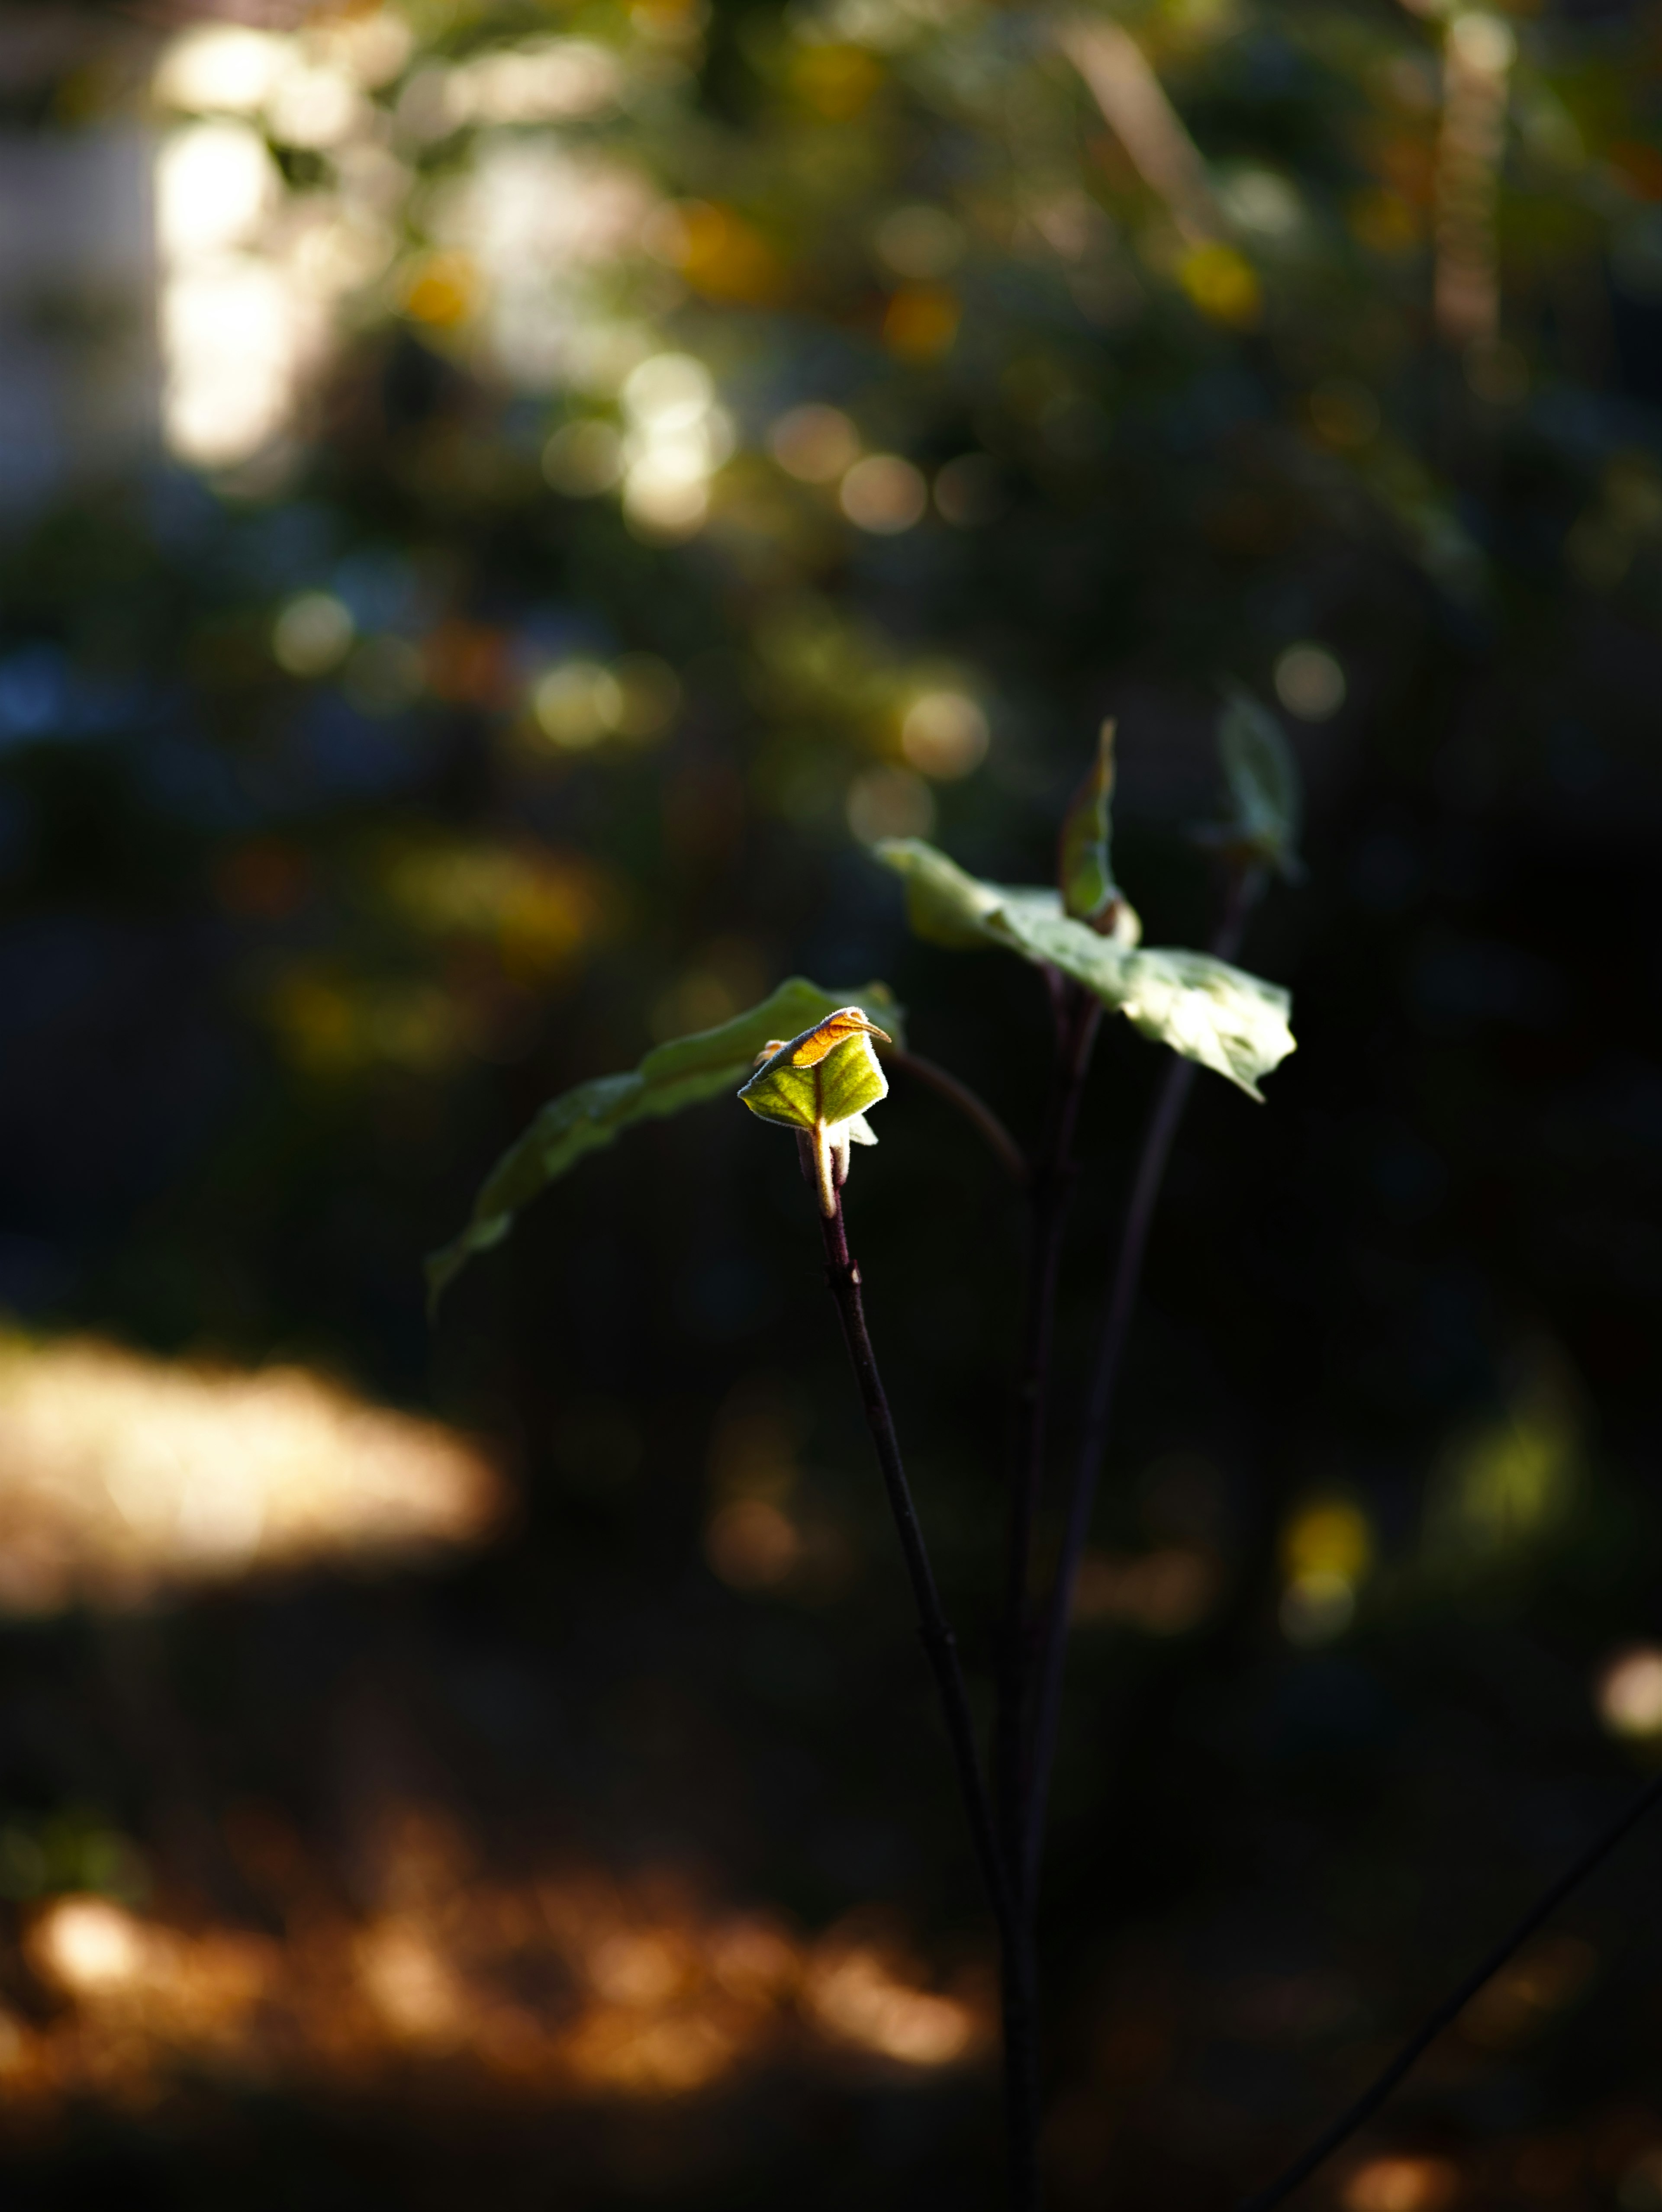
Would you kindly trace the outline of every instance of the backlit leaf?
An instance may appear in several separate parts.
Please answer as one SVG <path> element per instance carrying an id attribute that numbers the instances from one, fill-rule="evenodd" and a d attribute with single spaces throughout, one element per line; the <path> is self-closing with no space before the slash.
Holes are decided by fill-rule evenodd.
<path id="1" fill-rule="evenodd" d="M 508 1234 L 517 1212 L 588 1152 L 611 1144 L 619 1133 L 639 1121 L 663 1117 L 734 1091 L 750 1075 L 758 1053 L 782 1035 L 809 1031 L 828 1016 L 851 1006 L 862 1010 L 898 1040 L 901 1032 L 901 1012 L 885 985 L 831 993 L 801 977 L 783 982 L 764 1002 L 715 1028 L 665 1042 L 648 1053 L 633 1072 L 590 1080 L 552 1099 L 498 1162 L 478 1194 L 469 1224 L 458 1238 L 428 1261 L 427 1271 L 432 1304 L 471 1257 L 499 1243 Z"/>
<path id="2" fill-rule="evenodd" d="M 752 1112 L 762 1119 L 802 1131 L 834 1128 L 863 1116 L 864 1109 L 886 1097 L 888 1086 L 871 1044 L 873 1033 L 890 1041 L 855 1006 L 843 1008 L 778 1048 L 737 1093 Z M 862 1120 L 860 1142 L 875 1142 Z"/>

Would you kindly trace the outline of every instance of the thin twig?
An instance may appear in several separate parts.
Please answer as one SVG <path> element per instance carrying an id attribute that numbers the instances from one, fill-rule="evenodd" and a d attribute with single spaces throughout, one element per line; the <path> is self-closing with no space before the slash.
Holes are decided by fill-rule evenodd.
<path id="1" fill-rule="evenodd" d="M 971 1122 L 1019 1188 L 1025 1188 L 1028 1180 L 1027 1164 L 1013 1136 L 992 1109 L 971 1088 L 941 1066 L 908 1049 L 894 1048 L 884 1054 L 885 1061 L 915 1077 L 954 1106 Z"/>
<path id="2" fill-rule="evenodd" d="M 1030 1900 L 1035 1895 L 1056 1748 L 1069 1614 L 1088 1534 L 1123 1356 L 1138 1294 L 1147 1246 L 1175 1134 L 1192 1088 L 1196 1064 L 1174 1054 L 1163 1077 L 1141 1151 L 1092 1372 L 1078 1457 L 1068 1500 L 1061 1553 L 1040 1632 L 1030 1768 L 1020 1838 L 1008 1847 L 1020 1895 Z M 1248 866 L 1233 872 L 1226 908 L 1210 949 L 1221 959 L 1234 954 L 1266 879 L 1262 867 Z"/>
<path id="3" fill-rule="evenodd" d="M 998 1929 L 1004 1966 L 1006 2059 L 1010 2096 L 1012 2203 L 1015 2212 L 1033 2212 L 1037 2203 L 1036 2133 L 1021 2059 L 1032 2047 L 1031 1976 L 1024 1969 L 1028 1953 L 1002 1856 L 953 1635 L 942 1607 L 865 1318 L 860 1270 L 849 1254 L 840 1188 L 833 1214 L 821 1216 L 828 1285 L 835 1302 L 910 1580 L 922 1639 L 934 1673 L 981 1872 Z"/>
<path id="4" fill-rule="evenodd" d="M 1239 2212 L 1271 2212 L 1316 2172 L 1382 2105 L 1431 2044 L 1581 1883 L 1591 1875 L 1639 1821 L 1662 1801 L 1662 1776 L 1659 1776 L 1605 1832 L 1592 1843 L 1502 1940 L 1440 2003 L 1367 2088 L 1274 2183 L 1242 2203 Z"/>
<path id="5" fill-rule="evenodd" d="M 1030 1585 L 1034 1528 L 1041 1496 L 1054 1322 L 1066 1212 L 1073 1185 L 1072 1143 L 1101 1007 L 1091 995 L 1047 969 L 1056 1024 L 1056 1065 L 1045 1130 L 1026 1184 L 1030 1212 L 1024 1290 L 1023 1353 L 1015 1411 L 998 1700 L 994 1737 L 994 1774 L 1005 1867 L 1010 1884 L 1014 1933 L 1005 1974 L 1005 2063 L 1010 2104 L 1014 2166 L 1020 2173 L 1025 2155 L 1026 2203 L 1038 2204 L 1037 2152 L 1041 2107 L 1033 1916 L 1019 1856 L 1030 1771 L 1028 1719 L 1033 1653 Z"/>
<path id="6" fill-rule="evenodd" d="M 1047 1121 L 1029 1181 L 1029 1224 L 1023 1297 L 1023 1349 L 1014 1416 L 995 1771 L 1007 1856 L 1018 1906 L 1030 1926 L 1020 1847 L 1031 1767 L 1028 1717 L 1034 1656 L 1030 1591 L 1034 1531 L 1042 1493 L 1054 1326 L 1066 1215 L 1074 1182 L 1072 1143 L 1101 1010 L 1097 1001 L 1076 985 L 1066 984 L 1057 1000 L 1056 1059 Z"/>

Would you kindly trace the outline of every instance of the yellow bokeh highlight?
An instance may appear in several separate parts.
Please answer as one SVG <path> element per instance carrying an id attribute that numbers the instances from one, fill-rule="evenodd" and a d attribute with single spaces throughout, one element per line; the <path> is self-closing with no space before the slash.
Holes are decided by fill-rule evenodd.
<path id="1" fill-rule="evenodd" d="M 1445 1560 L 1467 1566 L 1495 1565 L 1532 1550 L 1562 1525 L 1574 1508 L 1583 1463 L 1578 1419 L 1569 1390 L 1549 1358 L 1543 1358 L 1505 1417 L 1470 1431 L 1450 1446 L 1434 1470 L 1427 1500 L 1427 1534 L 1432 1551 Z"/>
<path id="2" fill-rule="evenodd" d="M 689 285 L 709 299 L 740 303 L 764 301 L 776 297 L 782 287 L 783 270 L 776 253 L 758 231 L 734 210 L 710 203 L 692 202 L 677 208 L 678 233 L 672 256 Z"/>
<path id="3" fill-rule="evenodd" d="M 406 922 L 433 935 L 469 937 L 494 942 L 504 971 L 520 981 L 541 981 L 566 963 L 600 931 L 606 917 L 606 884 L 594 865 L 578 856 L 461 842 L 413 845 L 395 853 L 385 862 L 382 880 L 388 902 Z"/>
<path id="4" fill-rule="evenodd" d="M 336 984 L 320 977 L 299 973 L 283 980 L 273 992 L 270 1009 L 271 1019 L 292 1060 L 311 1073 L 327 1074 L 345 1071 L 357 1060 L 356 1027 L 351 1000 Z"/>
<path id="5" fill-rule="evenodd" d="M 1318 1576 L 1332 1577 L 1353 1584 L 1365 1575 L 1373 1559 L 1373 1534 L 1364 1513 L 1351 1501 L 1331 1498 L 1312 1500 L 1299 1509 L 1282 1532 L 1282 1548 L 1284 1568 L 1295 1583 Z"/>
<path id="6" fill-rule="evenodd" d="M 469 319 L 478 303 L 480 291 L 479 277 L 472 262 L 465 254 L 447 252 L 429 254 L 417 263 L 406 281 L 403 296 L 405 311 L 416 319 L 439 329 L 454 328 Z"/>
<path id="7" fill-rule="evenodd" d="M 1259 321 L 1263 307 L 1262 288 L 1253 266 L 1234 247 L 1215 240 L 1190 248 L 1178 262 L 1177 274 L 1182 289 L 1197 309 L 1210 319 L 1235 328 L 1250 328 Z"/>
<path id="8" fill-rule="evenodd" d="M 847 121 L 858 114 L 869 102 L 882 82 L 884 71 L 877 59 L 863 48 L 848 44 L 816 44 L 805 46 L 795 58 L 791 74 L 792 88 L 803 103 L 830 121 Z"/>
<path id="9" fill-rule="evenodd" d="M 945 353 L 954 341 L 962 316 L 962 304 L 955 294 L 947 287 L 922 284 L 904 287 L 892 295 L 885 316 L 881 336 L 886 348 L 903 360 L 916 362 L 933 361 Z"/>

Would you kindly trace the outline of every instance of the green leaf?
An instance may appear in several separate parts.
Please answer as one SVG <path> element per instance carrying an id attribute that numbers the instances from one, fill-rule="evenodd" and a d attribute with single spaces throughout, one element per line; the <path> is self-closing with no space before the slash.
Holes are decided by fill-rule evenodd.
<path id="1" fill-rule="evenodd" d="M 1217 738 L 1232 807 L 1231 819 L 1211 836 L 1276 871 L 1288 882 L 1299 881 L 1304 872 L 1297 850 L 1303 810 L 1301 779 L 1294 756 L 1278 718 L 1245 687 L 1232 679 L 1224 684 L 1226 703 L 1218 722 Z"/>
<path id="2" fill-rule="evenodd" d="M 991 925 L 1010 893 L 969 876 L 938 850 L 920 839 L 882 840 L 873 847 L 874 857 L 899 872 L 905 880 L 908 919 L 916 935 L 948 949 L 963 950 L 1005 942 Z"/>
<path id="3" fill-rule="evenodd" d="M 762 1004 L 711 1030 L 666 1042 L 648 1052 L 633 1072 L 587 1081 L 551 1100 L 495 1167 L 478 1195 L 467 1228 L 427 1263 L 430 1307 L 472 1256 L 499 1244 L 508 1232 L 517 1212 L 589 1152 L 612 1143 L 621 1131 L 642 1120 L 664 1117 L 734 1090 L 751 1074 L 758 1054 L 783 1035 L 802 1030 L 852 1003 L 866 1012 L 897 1038 L 901 1034 L 901 1012 L 886 985 L 872 984 L 862 990 L 831 992 L 800 977 L 785 981 Z"/>
<path id="4" fill-rule="evenodd" d="M 737 1093 L 740 1099 L 758 1118 L 802 1131 L 835 1130 L 863 1116 L 864 1109 L 886 1097 L 888 1086 L 871 1044 L 872 1032 L 891 1041 L 871 1024 L 857 1006 L 838 1010 L 773 1053 Z M 861 1143 L 876 1141 L 862 1121 Z"/>
<path id="5" fill-rule="evenodd" d="M 1223 1076 L 1262 1103 L 1258 1080 L 1297 1048 L 1289 1025 L 1290 996 L 1285 990 L 1202 951 L 1148 949 L 1131 954 L 1128 960 L 1129 988 L 1119 1009 L 1141 1033 Z"/>
<path id="6" fill-rule="evenodd" d="M 1114 744 L 1116 725 L 1111 719 L 1101 725 L 1096 760 L 1069 805 L 1061 832 L 1058 876 L 1065 912 L 1089 923 L 1105 916 L 1121 897 L 1111 867 L 1111 800 L 1115 781 Z"/>
<path id="7" fill-rule="evenodd" d="M 1288 1024 L 1290 998 L 1285 991 L 1202 951 L 1134 948 L 1105 937 L 1062 910 L 1059 895 L 1040 890 L 1011 890 L 973 878 L 922 840 L 886 841 L 874 848 L 876 857 L 904 876 L 913 928 L 933 941 L 957 946 L 996 945 L 1060 970 L 1093 992 L 1109 1010 L 1123 1013 L 1143 1034 L 1224 1076 L 1257 1100 L 1258 1081 L 1295 1048 Z"/>

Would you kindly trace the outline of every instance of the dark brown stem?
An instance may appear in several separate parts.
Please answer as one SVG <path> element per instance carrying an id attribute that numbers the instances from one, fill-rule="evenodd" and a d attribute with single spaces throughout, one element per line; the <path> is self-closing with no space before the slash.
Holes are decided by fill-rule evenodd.
<path id="1" fill-rule="evenodd" d="M 1174 1137 L 1192 1088 L 1196 1064 L 1174 1055 L 1165 1073 L 1141 1147 L 1093 1363 L 1078 1456 L 1068 1500 L 1061 1552 L 1040 1632 L 1029 1776 L 1023 1795 L 1021 1833 L 1008 1848 L 1020 1893 L 1032 1907 L 1036 1891 L 1054 1759 L 1065 1662 L 1067 1628 L 1090 1525 L 1124 1347 L 1138 1294 L 1148 1242 Z M 1226 960 L 1236 951 L 1265 880 L 1263 869 L 1250 866 L 1233 872 L 1225 911 L 1209 950 Z"/>
<path id="2" fill-rule="evenodd" d="M 937 1064 L 907 1049 L 895 1048 L 882 1055 L 887 1063 L 913 1076 L 953 1105 L 971 1122 L 1019 1188 L 1025 1188 L 1028 1180 L 1028 1166 L 1017 1144 L 996 1114 L 966 1085 Z"/>
<path id="3" fill-rule="evenodd" d="M 1239 2212 L 1271 2212 L 1306 2181 L 1374 2114 L 1433 2042 L 1582 1882 L 1590 1876 L 1638 1822 L 1662 1801 L 1662 1777 L 1658 1777 L 1607 1830 L 1592 1844 L 1501 1941 L 1440 2003 L 1367 2088 L 1274 2183 L 1243 2202 Z"/>
<path id="4" fill-rule="evenodd" d="M 1032 1982 L 1024 1932 L 1014 1902 L 979 1757 L 972 1718 L 954 1638 L 943 1611 L 864 1315 L 861 1273 L 849 1253 L 840 1188 L 833 1214 L 821 1216 L 828 1285 L 834 1299 L 912 1588 L 921 1636 L 934 1677 L 980 1869 L 999 1933 L 1003 1972 L 1005 2049 L 1013 2212 L 1034 2212 L 1037 2205 L 1037 2138 Z"/>
<path id="5" fill-rule="evenodd" d="M 1055 1316 L 1067 1211 L 1075 1180 L 1072 1146 L 1091 1053 L 1100 1020 L 1100 1005 L 1078 986 L 1065 983 L 1057 999 L 1056 1055 L 1050 1109 L 1029 1183 L 1029 1223 L 1024 1292 L 1023 1352 L 1016 1398 L 1007 1545 L 1001 1683 L 996 1736 L 995 1778 L 1006 1853 L 1019 1911 L 1031 1929 L 1020 1845 L 1032 1767 L 1028 1721 L 1034 1652 L 1030 1590 L 1034 1533 L 1042 1493 Z"/>
<path id="6" fill-rule="evenodd" d="M 1027 1715 L 1032 1654 L 1029 1593 L 1034 1525 L 1040 1500 L 1054 1319 L 1065 1217 L 1073 1182 L 1072 1142 L 1100 1010 L 1093 998 L 1053 971 L 1045 970 L 1056 1020 L 1056 1069 L 1044 1134 L 1031 1173 L 1023 1172 L 1029 1206 L 1021 1365 L 1015 1414 L 998 1704 L 995 1730 L 995 1772 L 1002 1856 L 1010 1887 L 1011 1926 L 1005 1953 L 1005 2065 L 1011 2132 L 1014 2201 L 1024 2208 L 1038 2206 L 1038 2147 L 1040 2112 L 1036 1964 L 1032 1911 L 1020 1878 L 1019 1850 L 1028 1769 Z"/>

